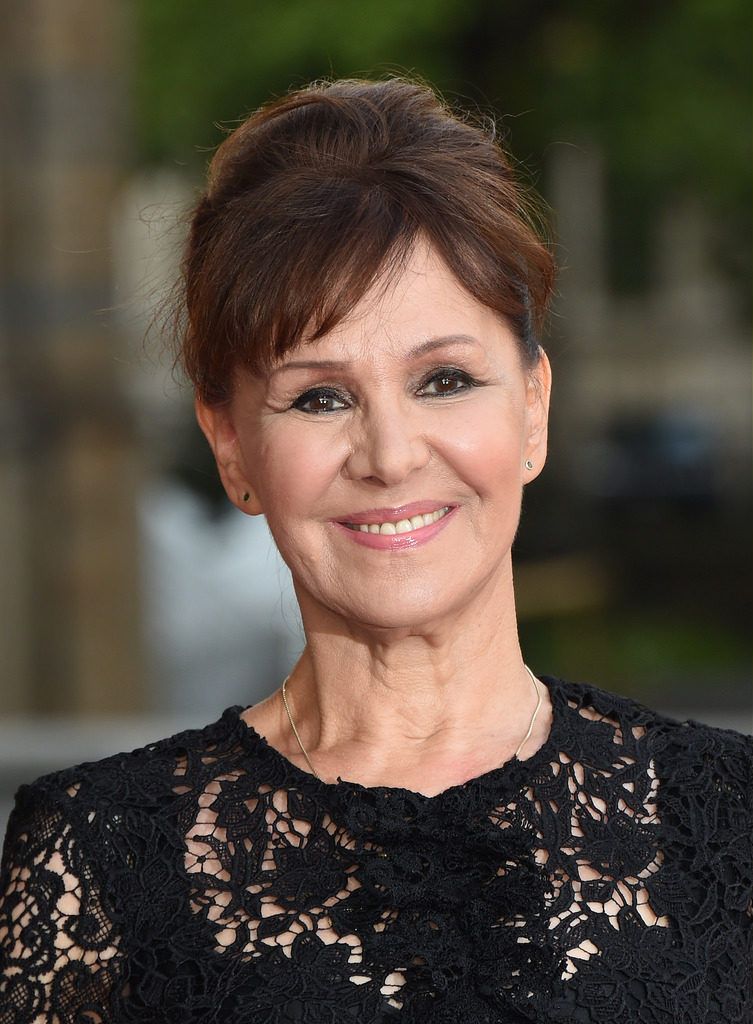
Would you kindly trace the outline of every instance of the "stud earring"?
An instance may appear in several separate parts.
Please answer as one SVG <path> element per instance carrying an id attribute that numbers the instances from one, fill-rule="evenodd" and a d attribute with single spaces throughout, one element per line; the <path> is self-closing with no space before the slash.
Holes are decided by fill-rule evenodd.
<path id="1" fill-rule="evenodd" d="M 246 492 L 244 492 L 242 496 L 242 500 L 243 502 L 247 502 L 250 498 L 250 494 L 247 490 Z"/>
<path id="2" fill-rule="evenodd" d="M 532 470 L 534 465 L 532 461 L 528 458 L 524 463 L 526 470 Z"/>

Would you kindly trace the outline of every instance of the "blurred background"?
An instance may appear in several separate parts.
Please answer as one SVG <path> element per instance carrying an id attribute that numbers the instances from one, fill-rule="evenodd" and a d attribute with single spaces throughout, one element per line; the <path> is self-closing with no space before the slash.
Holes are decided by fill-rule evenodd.
<path id="1" fill-rule="evenodd" d="M 428 79 L 451 100 L 496 118 L 525 178 L 550 203 L 561 271 L 548 344 L 555 372 L 550 457 L 546 471 L 526 492 L 516 554 L 523 651 L 536 672 L 596 683 L 677 715 L 751 732 L 751 290 L 751 9 L 748 0 L 614 0 L 607 4 L 572 0 L 215 0 L 0 0 L 0 115 L 3 123 L 0 210 L 0 827 L 15 786 L 55 767 L 105 755 L 214 718 L 231 703 L 250 704 L 276 687 L 301 649 L 300 625 L 288 578 L 263 523 L 234 512 L 222 495 L 207 451 L 192 421 L 191 398 L 154 326 L 155 312 L 175 277 L 186 217 L 214 146 L 259 102 L 317 77 L 407 72 Z"/>

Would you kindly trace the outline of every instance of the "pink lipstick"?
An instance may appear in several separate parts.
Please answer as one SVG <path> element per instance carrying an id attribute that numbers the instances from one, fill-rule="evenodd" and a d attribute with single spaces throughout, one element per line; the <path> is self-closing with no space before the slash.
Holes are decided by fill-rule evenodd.
<path id="1" fill-rule="evenodd" d="M 348 535 L 353 541 L 367 547 L 382 550 L 398 550 L 411 549 L 430 540 L 445 527 L 456 511 L 458 506 L 443 504 L 440 500 L 415 502 L 395 507 L 373 509 L 350 513 L 341 519 L 332 521 L 334 527 Z"/>

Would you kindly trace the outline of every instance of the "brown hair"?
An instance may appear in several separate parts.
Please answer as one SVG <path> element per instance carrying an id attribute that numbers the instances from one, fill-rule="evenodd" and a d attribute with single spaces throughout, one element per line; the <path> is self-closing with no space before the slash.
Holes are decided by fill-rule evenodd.
<path id="1" fill-rule="evenodd" d="M 178 338 L 182 363 L 201 400 L 216 404 L 229 398 L 234 370 L 241 365 L 260 373 L 298 343 L 321 337 L 347 316 L 375 281 L 400 269 L 421 233 L 434 247 L 472 296 L 504 317 L 516 331 L 525 365 L 534 365 L 539 355 L 538 339 L 553 286 L 554 266 L 550 251 L 542 241 L 532 203 L 514 177 L 510 161 L 496 141 L 494 130 L 452 113 L 427 86 L 399 78 L 381 81 L 345 80 L 313 84 L 259 108 L 222 143 L 210 164 L 207 189 L 194 209 L 183 265 Z"/>

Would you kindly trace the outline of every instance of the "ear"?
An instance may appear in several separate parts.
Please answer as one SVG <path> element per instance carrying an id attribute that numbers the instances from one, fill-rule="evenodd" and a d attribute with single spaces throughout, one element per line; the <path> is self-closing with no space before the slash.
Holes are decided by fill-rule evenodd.
<path id="1" fill-rule="evenodd" d="M 542 470 L 546 461 L 548 433 L 548 421 L 552 379 L 552 375 L 550 362 L 544 350 L 540 349 L 538 363 L 529 371 L 526 392 L 526 420 L 523 461 L 529 460 L 534 464 L 532 469 L 524 469 L 524 482 L 527 483 L 536 478 Z"/>
<path id="2" fill-rule="evenodd" d="M 198 423 L 212 450 L 223 486 L 231 502 L 242 511 L 251 515 L 262 514 L 261 504 L 245 471 L 239 439 L 232 417 L 230 404 L 211 405 L 204 403 L 198 396 L 195 400 L 195 412 Z"/>

